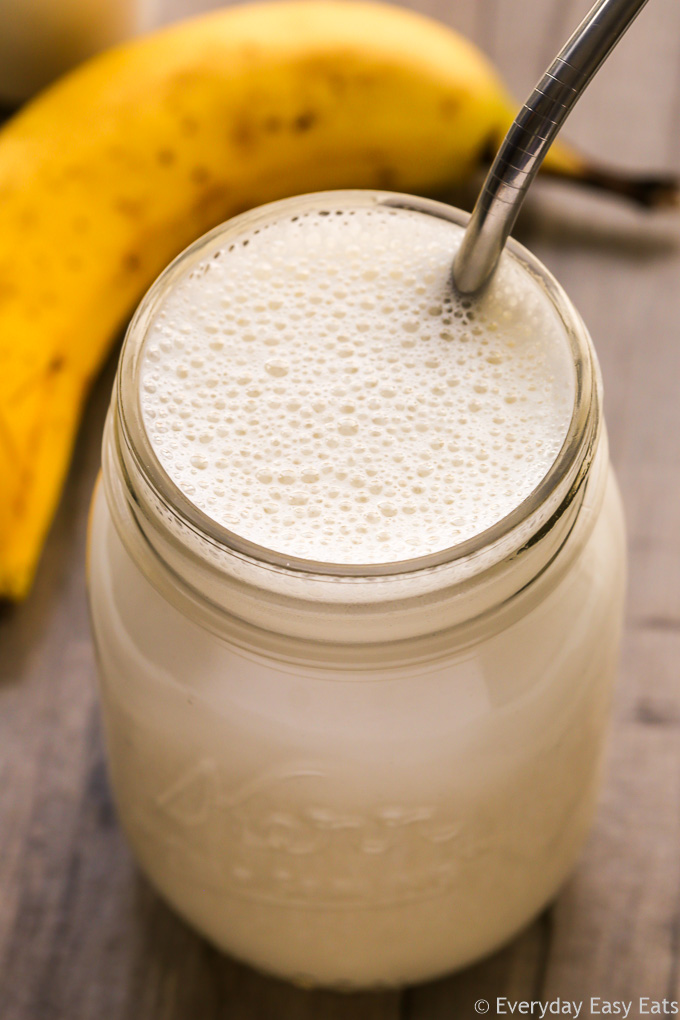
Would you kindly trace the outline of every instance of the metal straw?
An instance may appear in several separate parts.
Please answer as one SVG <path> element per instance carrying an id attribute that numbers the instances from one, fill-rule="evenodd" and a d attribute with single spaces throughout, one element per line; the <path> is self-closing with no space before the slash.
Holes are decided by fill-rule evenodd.
<path id="1" fill-rule="evenodd" d="M 493 273 L 528 189 L 552 142 L 575 104 L 597 71 L 648 0 L 598 0 L 542 77 L 511 126 L 489 171 L 471 216 L 453 266 L 453 281 L 460 293 L 474 293 L 484 286 Z"/>

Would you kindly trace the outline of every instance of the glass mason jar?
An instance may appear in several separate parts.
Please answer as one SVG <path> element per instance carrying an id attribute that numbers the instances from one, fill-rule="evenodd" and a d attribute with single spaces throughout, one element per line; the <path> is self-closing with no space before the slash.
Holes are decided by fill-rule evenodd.
<path id="1" fill-rule="evenodd" d="M 165 271 L 142 302 L 127 333 L 105 432 L 102 477 L 94 496 L 89 545 L 89 587 L 111 779 L 121 822 L 143 870 L 167 902 L 216 945 L 257 967 L 299 981 L 348 988 L 414 982 L 463 966 L 507 940 L 549 901 L 574 864 L 591 821 L 598 790 L 611 689 L 619 642 L 625 571 L 624 530 L 617 488 L 610 468 L 596 357 L 583 322 L 560 286 L 531 254 L 511 240 L 509 249 L 539 281 L 559 314 L 577 369 L 572 421 L 558 457 L 534 492 L 497 525 L 449 550 L 398 564 L 338 566 L 286 558 L 245 541 L 202 514 L 165 475 L 143 427 L 139 392 L 139 355 L 146 330 L 163 295 L 212 240 L 272 215 L 266 207 L 240 216 L 200 240 Z M 351 201 L 396 201 L 463 225 L 466 216 L 436 202 L 353 191 Z M 292 212 L 311 200 L 305 197 L 285 201 Z"/>

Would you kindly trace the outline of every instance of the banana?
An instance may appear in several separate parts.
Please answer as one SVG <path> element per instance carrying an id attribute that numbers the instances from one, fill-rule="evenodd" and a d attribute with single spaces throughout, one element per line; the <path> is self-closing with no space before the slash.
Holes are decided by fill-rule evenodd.
<path id="1" fill-rule="evenodd" d="M 513 117 L 513 104 L 489 63 L 469 42 L 438 23 L 399 8 L 353 0 L 286 0 L 232 8 L 184 22 L 96 57 L 45 92 L 6 125 L 0 135 L 0 596 L 18 600 L 27 594 L 65 474 L 84 399 L 116 335 L 143 291 L 174 255 L 211 226 L 248 207 L 291 194 L 342 187 L 373 187 L 419 193 L 445 192 L 469 175 L 503 134 Z M 551 170 L 564 176 L 587 177 L 588 166 L 568 149 L 553 147 Z"/>

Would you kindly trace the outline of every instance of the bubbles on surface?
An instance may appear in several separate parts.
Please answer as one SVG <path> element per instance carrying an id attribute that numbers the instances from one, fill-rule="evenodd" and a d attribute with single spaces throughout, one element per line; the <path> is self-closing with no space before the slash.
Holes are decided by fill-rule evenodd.
<path id="1" fill-rule="evenodd" d="M 507 256 L 481 302 L 455 299 L 450 290 L 450 267 L 462 230 L 448 221 L 406 210 L 358 208 L 312 212 L 276 220 L 211 253 L 174 283 L 145 338 L 140 386 L 144 423 L 163 468 L 199 509 L 245 538 L 288 555 L 329 562 L 374 563 L 405 559 L 445 549 L 478 534 L 511 512 L 538 485 L 560 450 L 571 417 L 575 383 L 569 347 L 555 309 L 541 288 L 516 261 Z"/>

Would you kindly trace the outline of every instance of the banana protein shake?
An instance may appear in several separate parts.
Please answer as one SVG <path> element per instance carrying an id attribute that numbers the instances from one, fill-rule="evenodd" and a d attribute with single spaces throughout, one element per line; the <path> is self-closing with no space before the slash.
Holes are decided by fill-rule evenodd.
<path id="1" fill-rule="evenodd" d="M 565 438 L 574 401 L 574 368 L 557 313 L 546 295 L 517 263 L 506 260 L 480 303 L 454 297 L 449 268 L 463 231 L 456 224 L 408 210 L 384 207 L 347 209 L 329 207 L 279 218 L 207 253 L 165 300 L 145 340 L 141 381 L 144 420 L 157 457 L 177 486 L 209 517 L 251 542 L 293 557 L 332 563 L 356 564 L 403 560 L 441 551 L 480 534 L 522 503 L 546 474 Z"/>
<path id="2" fill-rule="evenodd" d="M 141 867 L 168 902 L 214 943 L 243 961 L 298 982 L 350 988 L 421 981 L 476 959 L 502 944 L 545 906 L 572 868 L 590 826 L 598 791 L 621 623 L 625 562 L 621 508 L 609 460 L 596 358 L 586 328 L 566 295 L 535 258 L 511 241 L 487 290 L 473 301 L 456 296 L 450 271 L 466 218 L 438 203 L 372 191 L 302 196 L 250 211 L 206 235 L 170 265 L 145 297 L 127 333 L 105 434 L 102 477 L 92 509 L 89 587 L 110 771 L 119 817 Z"/>

